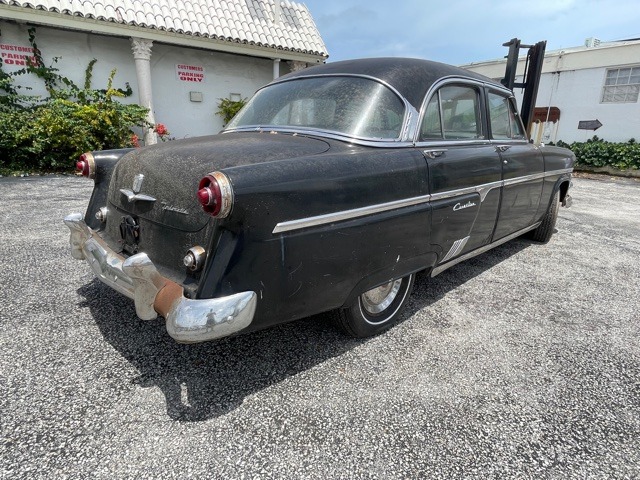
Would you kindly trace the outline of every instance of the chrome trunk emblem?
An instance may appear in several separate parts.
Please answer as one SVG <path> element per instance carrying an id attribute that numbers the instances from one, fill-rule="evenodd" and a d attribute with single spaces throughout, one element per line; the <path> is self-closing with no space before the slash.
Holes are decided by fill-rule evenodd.
<path id="1" fill-rule="evenodd" d="M 126 189 L 120 189 L 120 192 L 127 197 L 128 202 L 143 201 L 151 202 L 155 202 L 157 199 L 151 196 L 139 193 L 141 189 L 144 178 L 144 174 L 137 174 L 134 178 L 133 183 L 132 190 Z"/>
<path id="2" fill-rule="evenodd" d="M 144 178 L 144 174 L 137 174 L 134 178 L 132 190 L 136 194 L 140 192 Z"/>

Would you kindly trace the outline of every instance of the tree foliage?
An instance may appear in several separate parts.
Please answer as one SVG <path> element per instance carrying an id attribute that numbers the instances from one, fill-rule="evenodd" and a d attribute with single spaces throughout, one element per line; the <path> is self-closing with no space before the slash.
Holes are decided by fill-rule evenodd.
<path id="1" fill-rule="evenodd" d="M 0 58 L 0 147 L 1 171 L 27 170 L 54 171 L 69 170 L 81 153 L 88 151 L 132 146 L 132 127 L 150 127 L 146 121 L 148 110 L 135 104 L 126 104 L 118 101 L 133 94 L 128 82 L 123 89 L 113 87 L 116 70 L 112 70 L 105 89 L 91 88 L 95 58 L 86 67 L 84 81 L 81 87 L 60 73 L 56 65 L 58 58 L 54 58 L 51 65 L 45 66 L 35 40 L 35 28 L 29 28 L 29 41 L 34 50 L 34 61 L 28 61 L 26 67 L 12 72 L 5 72 Z M 33 75 L 42 81 L 47 92 L 46 98 L 30 94 L 29 88 L 18 85 L 17 78 L 24 75 Z"/>

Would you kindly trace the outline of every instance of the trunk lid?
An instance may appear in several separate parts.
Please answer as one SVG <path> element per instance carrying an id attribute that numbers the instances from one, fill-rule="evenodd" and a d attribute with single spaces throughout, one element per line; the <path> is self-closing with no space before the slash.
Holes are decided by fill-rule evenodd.
<path id="1" fill-rule="evenodd" d="M 328 151 L 329 146 L 325 141 L 314 138 L 284 134 L 254 133 L 231 133 L 220 135 L 173 141 L 132 151 L 119 161 L 111 179 L 109 201 L 116 209 L 155 223 L 187 232 L 200 231 L 212 217 L 204 213 L 196 197 L 198 182 L 206 173 L 227 168 L 318 154 Z"/>

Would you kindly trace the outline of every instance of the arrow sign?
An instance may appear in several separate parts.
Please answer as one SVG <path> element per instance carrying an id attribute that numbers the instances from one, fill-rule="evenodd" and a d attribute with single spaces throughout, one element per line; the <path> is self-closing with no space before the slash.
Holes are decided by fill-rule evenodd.
<path id="1" fill-rule="evenodd" d="M 589 130 L 596 130 L 602 126 L 604 125 L 597 119 L 595 120 L 591 120 L 579 121 L 578 128 L 578 129 Z"/>

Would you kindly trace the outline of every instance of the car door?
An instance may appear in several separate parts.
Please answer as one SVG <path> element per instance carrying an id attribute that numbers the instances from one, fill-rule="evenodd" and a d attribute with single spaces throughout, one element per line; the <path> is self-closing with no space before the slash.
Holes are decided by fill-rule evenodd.
<path id="1" fill-rule="evenodd" d="M 523 229 L 534 223 L 536 214 L 540 203 L 543 185 L 544 165 L 544 159 L 538 147 L 528 142 L 524 130 L 523 126 L 512 99 L 506 91 L 487 90 L 487 102 L 491 140 L 501 159 L 503 187 L 497 224 L 493 239 L 494 241 Z"/>
<path id="2" fill-rule="evenodd" d="M 439 87 L 425 104 L 416 145 L 422 151 L 428 166 L 432 210 L 431 241 L 434 249 L 440 253 L 438 263 L 442 264 L 464 253 L 489 243 L 492 237 L 498 213 L 502 170 L 499 156 L 494 147 L 487 138 L 482 86 L 474 82 L 456 81 Z"/>

